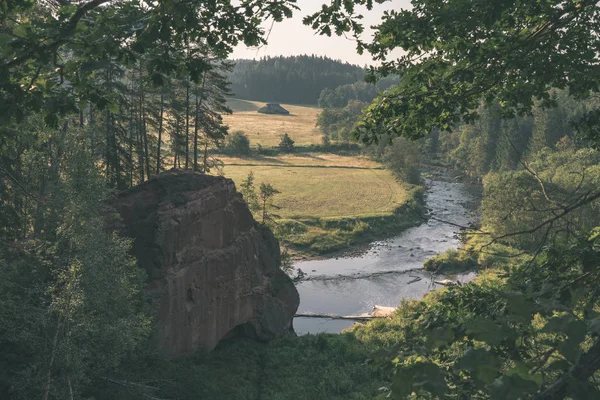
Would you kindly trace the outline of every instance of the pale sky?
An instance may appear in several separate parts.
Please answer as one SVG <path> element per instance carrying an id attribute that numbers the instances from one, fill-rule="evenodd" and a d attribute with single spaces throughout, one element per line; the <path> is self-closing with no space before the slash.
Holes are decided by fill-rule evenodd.
<path id="1" fill-rule="evenodd" d="M 373 64 L 370 55 L 366 52 L 361 56 L 356 53 L 356 45 L 353 40 L 333 35 L 329 37 L 315 34 L 311 27 L 303 25 L 302 21 L 303 17 L 316 11 L 325 3 L 329 3 L 329 0 L 298 0 L 299 11 L 295 11 L 292 18 L 274 24 L 268 40 L 268 44 L 260 48 L 249 48 L 242 44 L 235 49 L 231 57 L 235 59 L 256 59 L 266 56 L 292 55 L 311 54 L 326 56 L 334 59 L 338 59 L 362 66 Z M 397 9 L 395 10 L 410 8 L 410 0 L 392 0 L 383 4 L 374 4 L 372 11 L 361 10 L 364 17 L 362 21 L 366 29 L 363 38 L 370 38 L 372 32 L 368 27 L 378 23 L 384 10 Z M 271 26 L 270 21 L 266 28 Z"/>

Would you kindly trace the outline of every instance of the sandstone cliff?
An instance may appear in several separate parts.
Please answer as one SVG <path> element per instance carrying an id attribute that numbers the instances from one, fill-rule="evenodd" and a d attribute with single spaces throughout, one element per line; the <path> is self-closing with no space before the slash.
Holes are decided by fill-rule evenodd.
<path id="1" fill-rule="evenodd" d="M 199 349 L 212 350 L 225 336 L 244 335 L 267 341 L 282 336 L 291 331 L 292 318 L 299 304 L 299 296 L 291 280 L 279 268 L 280 260 L 279 245 L 272 233 L 255 222 L 247 206 L 231 180 L 192 172 L 172 171 L 160 175 L 120 195 L 115 205 L 122 218 L 121 233 L 134 239 L 133 249 L 140 266 L 148 272 L 150 289 L 158 312 L 156 333 L 161 347 L 174 356 L 189 354 Z"/>

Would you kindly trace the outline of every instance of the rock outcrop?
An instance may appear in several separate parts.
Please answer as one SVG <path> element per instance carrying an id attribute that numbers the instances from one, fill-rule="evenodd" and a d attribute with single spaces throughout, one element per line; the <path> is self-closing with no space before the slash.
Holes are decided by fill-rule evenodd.
<path id="1" fill-rule="evenodd" d="M 157 313 L 156 334 L 161 347 L 174 356 L 190 354 L 198 350 L 212 350 L 223 338 L 237 335 L 250 336 L 260 340 L 270 340 L 284 335 L 292 331 L 292 318 L 299 304 L 299 295 L 289 277 L 279 269 L 280 261 L 279 245 L 271 231 L 255 223 L 246 204 L 230 179 L 189 172 L 170 171 L 121 194 L 117 200 L 116 207 L 121 217 L 120 230 L 123 235 L 134 238 L 133 250 L 141 267 L 148 272 L 150 288 Z"/>
<path id="2" fill-rule="evenodd" d="M 267 114 L 273 114 L 288 115 L 289 111 L 282 107 L 280 104 L 276 103 L 267 103 L 266 105 L 258 109 L 257 112 Z"/>

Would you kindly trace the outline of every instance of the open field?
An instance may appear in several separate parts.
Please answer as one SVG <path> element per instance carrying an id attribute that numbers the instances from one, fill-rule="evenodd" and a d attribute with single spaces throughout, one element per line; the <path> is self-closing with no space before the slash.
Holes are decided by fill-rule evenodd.
<path id="1" fill-rule="evenodd" d="M 419 208 L 419 187 L 399 183 L 389 170 L 382 169 L 378 163 L 361 156 L 346 156 L 318 153 L 306 153 L 273 157 L 245 158 L 225 157 L 224 175 L 234 180 L 238 187 L 251 171 L 254 172 L 256 191 L 261 183 L 270 183 L 281 192 L 274 197 L 273 203 L 276 207 L 271 211 L 275 220 L 274 228 L 279 238 L 294 256 L 325 254 L 394 234 L 418 223 L 419 219 L 413 208 Z"/>
<path id="2" fill-rule="evenodd" d="M 390 171 L 378 169 L 326 166 L 290 166 L 284 164 L 280 166 L 248 165 L 225 165 L 224 175 L 234 180 L 238 186 L 252 170 L 257 186 L 261 183 L 270 183 L 282 193 L 274 197 L 274 204 L 281 208 L 275 212 L 282 218 L 300 218 L 307 217 L 330 218 L 348 218 L 372 216 L 389 215 L 407 200 L 407 189 L 396 181 Z"/>
<path id="3" fill-rule="evenodd" d="M 233 115 L 223 115 L 224 123 L 230 126 L 230 132 L 241 130 L 248 136 L 253 147 L 259 144 L 266 147 L 277 146 L 283 133 L 288 133 L 298 145 L 308 145 L 321 143 L 321 133 L 315 125 L 320 109 L 316 107 L 298 106 L 283 104 L 281 105 L 289 111 L 291 115 L 273 115 L 261 114 L 255 111 L 266 103 L 244 100 L 230 99 L 227 104 L 233 111 Z"/>
<path id="4" fill-rule="evenodd" d="M 305 148 L 290 154 L 282 154 L 275 150 L 272 155 L 255 155 L 241 157 L 218 155 L 224 164 L 222 173 L 236 182 L 238 188 L 250 172 L 254 172 L 256 192 L 261 183 L 269 183 L 281 192 L 273 198 L 274 208 L 270 211 L 275 220 L 274 229 L 281 242 L 294 256 L 323 254 L 344 249 L 397 233 L 420 222 L 419 217 L 412 209 L 420 207 L 420 188 L 398 182 L 389 170 L 384 169 L 379 163 L 357 154 L 347 153 L 332 154 L 319 151 L 309 151 Z M 259 144 L 265 147 L 273 147 L 279 144 L 281 134 L 288 133 L 295 141 L 297 146 L 307 146 L 321 143 L 321 134 L 315 126 L 319 108 L 281 104 L 292 113 L 288 116 L 259 114 L 255 111 L 266 103 L 231 99 L 228 103 L 234 113 L 223 118 L 233 131 L 242 130 L 249 137 L 252 148 Z"/>

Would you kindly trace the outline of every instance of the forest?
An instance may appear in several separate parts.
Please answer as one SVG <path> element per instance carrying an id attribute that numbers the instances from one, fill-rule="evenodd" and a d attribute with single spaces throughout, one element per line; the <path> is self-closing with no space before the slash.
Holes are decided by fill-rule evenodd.
<path id="1" fill-rule="evenodd" d="M 288 57 L 267 57 L 256 60 L 235 60 L 235 65 L 228 77 L 231 82 L 231 89 L 235 98 L 294 104 L 316 104 L 322 90 L 326 88 L 334 89 L 341 85 L 354 83 L 363 80 L 365 73 L 364 68 L 325 57 L 303 55 Z"/>
<path id="2" fill-rule="evenodd" d="M 588 0 L 510 1 L 501 2 L 412 0 L 410 8 L 387 11 L 367 41 L 361 13 L 373 12 L 374 2 L 367 0 L 332 2 L 306 16 L 294 0 L 112 2 L 104 0 L 39 2 L 10 0 L 0 5 L 0 398 L 13 399 L 452 399 L 600 399 L 600 153 L 600 37 L 600 5 Z M 274 230 L 284 251 L 305 248 L 330 251 L 391 235 L 426 221 L 454 226 L 461 247 L 430 256 L 419 269 L 431 277 L 470 272 L 474 279 L 433 291 L 416 300 L 403 299 L 391 316 L 354 325 L 341 333 L 292 335 L 266 342 L 246 338 L 225 340 L 212 353 L 199 352 L 176 360 L 163 353 L 155 342 L 156 305 L 151 301 L 148 272 L 137 265 L 132 240 L 115 233 L 119 218 L 111 204 L 124 192 L 171 170 L 217 175 L 234 171 L 231 176 L 255 213 L 256 229 Z M 365 68 L 320 56 L 265 57 L 258 60 L 230 60 L 235 46 L 262 46 L 269 40 L 263 24 L 282 23 L 299 12 L 321 41 L 333 35 L 354 39 L 357 53 L 371 55 L 375 65 Z M 477 221 L 461 225 L 425 211 L 422 193 L 432 179 L 430 171 L 440 171 L 481 188 Z M 293 116 L 267 120 L 287 130 L 270 132 L 248 101 L 249 111 L 232 110 L 233 99 L 319 106 L 291 108 Z M 272 199 L 286 191 L 288 208 L 303 202 L 303 213 L 277 208 Z M 339 194 L 331 210 L 319 196 L 329 186 Z M 362 204 L 349 204 L 344 191 L 361 191 Z M 282 264 L 278 248 L 273 256 L 287 273 L 293 270 L 287 252 Z M 254 170 L 278 183 L 263 182 L 254 193 Z M 387 202 L 375 213 L 378 191 L 385 186 Z M 343 208 L 360 210 L 361 215 L 330 214 Z M 229 132 L 235 122 L 245 125 L 246 132 Z"/>

